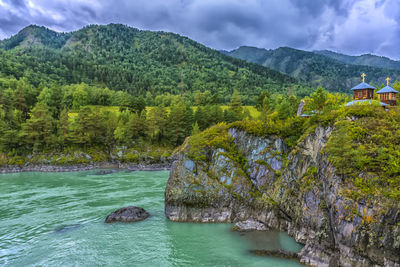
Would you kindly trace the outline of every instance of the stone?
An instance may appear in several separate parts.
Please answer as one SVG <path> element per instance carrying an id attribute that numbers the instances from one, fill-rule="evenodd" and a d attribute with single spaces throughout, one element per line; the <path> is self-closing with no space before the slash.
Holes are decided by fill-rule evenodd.
<path id="1" fill-rule="evenodd" d="M 302 114 L 304 106 L 305 106 L 305 101 L 302 100 L 300 103 L 300 105 L 298 107 L 297 112 L 297 116 L 300 116 Z"/>
<path id="2" fill-rule="evenodd" d="M 250 219 L 248 220 L 235 223 L 233 227 L 232 226 L 232 230 L 237 231 L 266 231 L 268 230 L 267 226 L 263 223 L 253 220 Z"/>
<path id="3" fill-rule="evenodd" d="M 144 220 L 150 216 L 150 214 L 142 208 L 134 206 L 128 206 L 119 209 L 113 212 L 105 218 L 105 223 L 122 222 L 136 222 Z"/>

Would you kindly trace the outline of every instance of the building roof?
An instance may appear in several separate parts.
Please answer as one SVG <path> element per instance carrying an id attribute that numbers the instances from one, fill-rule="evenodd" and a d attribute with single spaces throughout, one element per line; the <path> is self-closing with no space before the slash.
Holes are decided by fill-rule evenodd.
<path id="1" fill-rule="evenodd" d="M 391 87 L 389 86 L 387 86 L 383 88 L 376 92 L 377 94 L 386 93 L 400 93 Z"/>
<path id="2" fill-rule="evenodd" d="M 368 89 L 376 89 L 376 88 L 364 82 L 363 82 L 359 84 L 351 89 L 351 90 L 355 90 Z"/>
<path id="3" fill-rule="evenodd" d="M 346 104 L 345 106 L 348 106 L 360 104 L 362 105 L 363 104 L 367 104 L 378 103 L 382 106 L 388 106 L 388 104 L 375 100 L 365 99 L 363 100 L 354 100 L 347 103 Z"/>

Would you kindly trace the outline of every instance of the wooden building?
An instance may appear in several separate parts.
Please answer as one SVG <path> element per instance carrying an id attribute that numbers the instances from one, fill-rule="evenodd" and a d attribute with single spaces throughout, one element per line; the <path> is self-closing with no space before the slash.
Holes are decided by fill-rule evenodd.
<path id="1" fill-rule="evenodd" d="M 387 86 L 383 88 L 376 92 L 378 95 L 380 101 L 387 104 L 392 106 L 396 105 L 396 96 L 399 92 L 389 86 L 389 78 L 387 78 Z"/>
<path id="2" fill-rule="evenodd" d="M 389 104 L 380 101 L 374 100 L 374 91 L 376 88 L 372 86 L 365 82 L 365 76 L 366 76 L 363 72 L 362 77 L 362 83 L 361 83 L 356 86 L 352 88 L 353 94 L 353 100 L 347 103 L 346 106 L 349 106 L 363 104 L 367 104 L 367 105 L 378 102 L 382 107 L 385 107 Z"/>
<path id="3" fill-rule="evenodd" d="M 366 76 L 363 72 L 362 77 L 363 78 L 362 83 L 361 83 L 356 86 L 352 88 L 353 94 L 353 98 L 356 100 L 374 99 L 374 91 L 376 88 L 370 85 L 365 82 L 365 76 Z"/>

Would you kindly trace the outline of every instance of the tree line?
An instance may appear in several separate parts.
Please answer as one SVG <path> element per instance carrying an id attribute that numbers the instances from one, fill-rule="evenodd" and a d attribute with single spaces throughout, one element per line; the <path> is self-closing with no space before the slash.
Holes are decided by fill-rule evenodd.
<path id="1" fill-rule="evenodd" d="M 90 86 L 84 83 L 60 86 L 56 83 L 49 87 L 42 86 L 36 87 L 32 85 L 25 79 L 4 79 L 0 80 L 0 150 L 4 153 L 24 154 L 33 152 L 62 151 L 67 148 L 81 148 L 86 149 L 94 147 L 110 151 L 117 146 L 133 147 L 139 143 L 145 143 L 173 147 L 180 145 L 186 137 L 192 133 L 193 129 L 203 130 L 212 125 L 221 122 L 232 122 L 251 116 L 243 109 L 241 97 L 236 90 L 233 95 L 229 107 L 223 110 L 219 104 L 218 97 L 208 92 L 197 92 L 194 102 L 180 95 L 171 95 L 167 94 L 154 97 L 135 97 L 125 92 L 119 91 L 113 91 L 105 87 Z"/>

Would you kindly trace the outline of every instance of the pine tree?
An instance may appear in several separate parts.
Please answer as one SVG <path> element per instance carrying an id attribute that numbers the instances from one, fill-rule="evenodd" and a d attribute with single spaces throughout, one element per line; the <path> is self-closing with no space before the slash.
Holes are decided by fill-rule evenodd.
<path id="1" fill-rule="evenodd" d="M 166 109 L 162 107 L 152 107 L 148 112 L 146 120 L 147 130 L 147 136 L 149 136 L 150 140 L 157 142 L 160 142 L 161 140 L 165 135 L 166 128 L 168 116 L 167 115 Z"/>
<path id="2" fill-rule="evenodd" d="M 69 131 L 69 118 L 67 110 L 64 108 L 61 112 L 58 127 L 58 134 L 59 144 L 63 147 L 68 143 Z"/>
<path id="3" fill-rule="evenodd" d="M 54 134 L 53 136 L 54 128 L 54 120 L 50 114 L 48 107 L 42 103 L 39 103 L 32 109 L 31 118 L 26 121 L 22 126 L 22 131 L 20 132 L 20 136 L 24 143 L 32 145 L 34 151 L 46 148 L 53 144 L 54 140 Z"/>
<path id="4" fill-rule="evenodd" d="M 124 110 L 126 111 L 122 111 L 119 115 L 117 128 L 114 131 L 114 137 L 118 144 L 123 145 L 130 145 L 132 142 L 133 138 L 133 134 L 129 127 L 128 128 L 128 124 L 131 119 L 132 114 L 130 111 Z"/>
<path id="5" fill-rule="evenodd" d="M 194 123 L 193 128 L 191 133 L 192 137 L 194 135 L 198 135 L 196 134 L 200 133 L 200 130 L 197 122 L 195 122 L 195 125 Z"/>
<path id="6" fill-rule="evenodd" d="M 317 111 L 321 111 L 324 109 L 326 101 L 327 101 L 327 93 L 320 85 L 315 92 L 311 95 L 312 99 L 310 105 L 312 110 Z"/>
<path id="7" fill-rule="evenodd" d="M 169 143 L 174 146 L 180 145 L 188 134 L 188 125 L 191 121 L 188 121 L 188 117 L 189 113 L 187 113 L 186 107 L 183 102 L 179 102 L 179 103 L 172 105 L 168 120 L 167 129 L 167 134 Z M 191 123 L 190 126 L 191 128 Z"/>
<path id="8" fill-rule="evenodd" d="M 241 114 L 243 109 L 242 104 L 241 96 L 240 96 L 238 91 L 236 90 L 235 90 L 232 96 L 230 106 L 231 109 L 238 114 Z"/>

